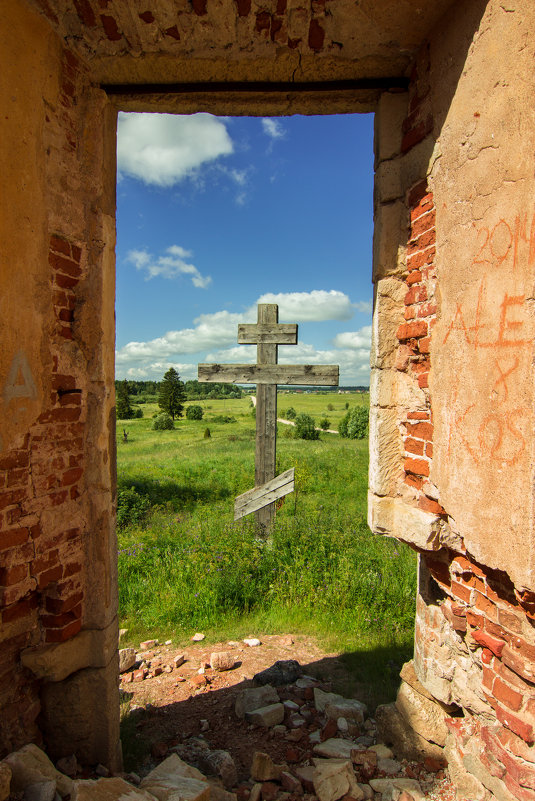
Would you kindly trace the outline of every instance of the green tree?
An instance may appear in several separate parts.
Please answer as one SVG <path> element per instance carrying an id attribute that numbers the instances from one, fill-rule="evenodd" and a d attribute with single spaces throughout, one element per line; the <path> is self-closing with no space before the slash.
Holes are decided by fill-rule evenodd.
<path id="1" fill-rule="evenodd" d="M 117 418 L 122 420 L 131 419 L 135 416 L 130 403 L 128 391 L 128 383 L 126 379 L 124 381 L 120 382 L 117 389 L 116 406 L 116 414 Z"/>
<path id="2" fill-rule="evenodd" d="M 159 388 L 158 404 L 162 410 L 170 415 L 174 422 L 174 419 L 182 416 L 186 394 L 183 382 L 181 381 L 178 373 L 174 368 L 170 368 L 165 374 Z"/>
<path id="3" fill-rule="evenodd" d="M 339 434 L 343 437 L 353 439 L 364 439 L 368 433 L 368 428 L 369 412 L 367 408 L 358 405 L 346 413 L 340 422 L 338 428 Z"/>
<path id="4" fill-rule="evenodd" d="M 285 418 L 290 420 L 294 420 L 295 419 L 297 414 L 294 408 L 290 407 L 286 410 L 285 414 Z"/>
<path id="5" fill-rule="evenodd" d="M 202 420 L 203 416 L 203 410 L 201 406 L 197 405 L 189 405 L 186 410 L 186 415 L 187 419 L 194 420 Z"/>
<path id="6" fill-rule="evenodd" d="M 330 420 L 326 417 L 320 420 L 320 428 L 323 430 L 328 430 L 330 426 Z"/>
<path id="7" fill-rule="evenodd" d="M 315 430 L 315 421 L 311 416 L 305 413 L 299 413 L 295 419 L 295 431 L 297 437 L 307 440 L 317 440 L 319 437 L 319 432 Z"/>
<path id="8" fill-rule="evenodd" d="M 154 420 L 152 426 L 153 430 L 170 430 L 174 429 L 174 424 L 173 420 L 170 415 L 164 412 L 158 415 Z"/>

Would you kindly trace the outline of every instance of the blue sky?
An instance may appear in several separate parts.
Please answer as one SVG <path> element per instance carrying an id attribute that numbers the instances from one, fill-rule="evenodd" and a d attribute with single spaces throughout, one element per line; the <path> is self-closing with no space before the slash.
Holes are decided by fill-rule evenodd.
<path id="1" fill-rule="evenodd" d="M 120 114 L 118 132 L 116 358 L 116 378 L 159 379 L 173 365 L 184 380 L 196 377 L 198 362 L 255 362 L 256 347 L 236 345 L 238 322 L 255 322 L 257 302 L 278 302 L 280 321 L 299 323 L 299 345 L 279 347 L 279 362 L 340 364 L 340 384 L 368 385 L 372 295 L 371 276 L 373 164 L 373 115 L 299 116 L 276 118 L 219 118 L 206 114 L 188 115 Z"/>

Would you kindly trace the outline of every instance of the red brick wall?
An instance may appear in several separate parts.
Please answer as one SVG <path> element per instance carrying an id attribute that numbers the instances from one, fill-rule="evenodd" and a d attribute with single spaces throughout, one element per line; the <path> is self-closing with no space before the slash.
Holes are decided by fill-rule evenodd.
<path id="1" fill-rule="evenodd" d="M 465 710 L 464 717 L 450 720 L 449 724 L 459 755 L 464 757 L 469 747 L 478 753 L 478 758 L 489 775 L 502 781 L 515 798 L 535 800 L 535 602 L 535 594 L 516 591 L 505 573 L 487 568 L 464 554 L 443 550 L 439 554 L 423 556 L 427 569 L 443 596 L 439 602 L 427 603 L 420 597 L 418 601 L 415 658 L 417 670 L 428 686 L 432 686 L 433 676 L 439 674 L 438 665 L 451 680 L 452 700 Z M 474 714 L 473 697 L 466 692 L 464 674 L 470 674 L 470 688 L 477 690 L 486 715 Z"/>
<path id="2" fill-rule="evenodd" d="M 62 507 L 79 499 L 82 490 L 84 421 L 83 416 L 83 395 L 76 376 L 60 371 L 62 342 L 73 341 L 76 303 L 76 288 L 81 276 L 81 247 L 54 233 L 50 238 L 49 259 L 51 288 L 55 318 L 54 329 L 51 333 L 52 369 L 46 383 L 50 388 L 47 406 L 28 433 L 21 447 L 0 455 L 0 613 L 1 627 L 0 658 L 0 756 L 28 741 L 41 739 L 35 722 L 39 711 L 38 684 L 20 664 L 20 651 L 29 646 L 64 641 L 79 632 L 82 624 L 83 583 L 82 576 L 82 529 L 67 522 L 72 519 L 72 507 L 65 515 L 65 526 L 43 525 L 42 518 L 50 510 L 55 510 L 54 520 L 62 520 Z"/>

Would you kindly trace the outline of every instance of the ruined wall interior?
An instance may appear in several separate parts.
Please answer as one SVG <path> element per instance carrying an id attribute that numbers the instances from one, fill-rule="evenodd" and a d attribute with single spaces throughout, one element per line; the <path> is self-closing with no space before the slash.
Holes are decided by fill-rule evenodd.
<path id="1" fill-rule="evenodd" d="M 375 406 L 370 477 L 370 522 L 373 529 L 405 539 L 420 551 L 421 580 L 417 603 L 414 665 L 407 668 L 396 704 L 383 723 L 394 739 L 404 719 L 413 723 L 417 733 L 408 747 L 425 751 L 427 739 L 443 747 L 461 798 L 535 798 L 535 663 L 533 540 L 533 269 L 535 261 L 535 220 L 533 204 L 533 112 L 527 101 L 533 78 L 527 44 L 532 37 L 533 11 L 522 4 L 468 4 L 424 45 L 415 62 L 405 107 L 401 97 L 383 95 L 378 113 L 375 275 L 376 285 L 372 393 Z M 385 130 L 400 132 L 396 141 Z"/>
<path id="2" fill-rule="evenodd" d="M 535 799 L 534 707 L 535 668 L 532 475 L 532 279 L 535 256 L 533 80 L 531 58 L 535 14 L 522 0 L 461 2 L 309 0 L 183 0 L 146 2 L 110 0 L 12 0 L 3 11 L 0 47 L 4 187 L 9 187 L 0 219 L 3 246 L 0 279 L 2 330 L 0 413 L 0 757 L 28 741 L 44 742 L 53 757 L 76 752 L 82 762 L 120 764 L 118 735 L 116 546 L 113 523 L 115 442 L 113 382 L 114 296 L 115 132 L 117 109 L 248 114 L 327 113 L 376 110 L 376 220 L 374 242 L 375 299 L 372 386 L 370 523 L 373 530 L 407 540 L 422 554 L 414 665 L 406 668 L 395 711 L 418 727 L 411 748 L 444 747 L 461 797 Z M 295 91 L 236 90 L 236 81 L 299 82 Z M 229 88 L 216 94 L 183 86 L 212 81 Z M 434 725 L 426 728 L 414 711 L 424 698 Z M 322 81 L 353 81 L 318 92 Z M 182 90 L 164 91 L 175 82 Z"/>

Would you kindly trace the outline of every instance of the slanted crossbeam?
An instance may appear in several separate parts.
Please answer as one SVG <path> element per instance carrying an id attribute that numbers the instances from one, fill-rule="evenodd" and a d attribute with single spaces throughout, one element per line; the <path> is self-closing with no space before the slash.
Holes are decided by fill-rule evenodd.
<path id="1" fill-rule="evenodd" d="M 235 519 L 255 511 L 257 522 L 264 528 L 268 529 L 274 514 L 275 500 L 293 490 L 293 471 L 290 479 L 287 475 L 290 471 L 275 477 L 276 459 L 277 391 L 277 385 L 307 385 L 338 386 L 339 370 L 338 365 L 278 365 L 278 344 L 291 345 L 297 344 L 298 329 L 296 324 L 278 324 L 278 306 L 274 304 L 258 304 L 257 324 L 239 324 L 238 329 L 238 344 L 257 344 L 257 364 L 198 364 L 198 380 L 206 382 L 227 382 L 257 385 L 256 410 L 255 488 L 236 499 Z"/>

